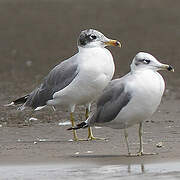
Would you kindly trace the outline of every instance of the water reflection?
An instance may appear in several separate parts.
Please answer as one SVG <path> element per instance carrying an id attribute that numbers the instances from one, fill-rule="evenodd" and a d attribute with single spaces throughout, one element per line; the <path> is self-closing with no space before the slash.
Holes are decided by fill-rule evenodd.
<path id="1" fill-rule="evenodd" d="M 145 171 L 144 164 L 139 164 L 141 165 L 136 165 L 137 167 L 140 166 L 140 171 L 142 174 L 146 172 Z M 130 173 L 131 173 L 131 166 L 133 165 L 129 164 L 127 166 L 127 172 Z"/>
<path id="2" fill-rule="evenodd" d="M 145 180 L 143 179 L 149 180 L 153 178 L 153 177 L 157 180 L 162 180 L 171 179 L 171 180 L 180 178 L 180 163 L 176 162 L 169 162 L 171 163 L 148 164 L 132 164 L 124 165 L 126 164 L 112 165 L 95 165 L 87 163 L 85 164 L 59 164 L 31 165 L 1 166 L 0 169 L 1 179 L 25 179 L 23 180 L 36 179 L 40 180 L 43 179 L 52 179 L 56 180 L 59 179 L 63 180 L 66 179 L 82 180 L 89 179 L 94 180 L 92 179 L 104 180 L 108 179 L 114 180 L 119 179 L 128 180 L 132 179 Z"/>

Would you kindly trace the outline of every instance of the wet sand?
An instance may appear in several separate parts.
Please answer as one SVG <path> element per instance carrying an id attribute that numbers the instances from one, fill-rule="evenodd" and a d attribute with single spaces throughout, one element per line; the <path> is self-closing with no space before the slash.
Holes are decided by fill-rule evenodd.
<path id="1" fill-rule="evenodd" d="M 54 178 L 58 176 L 79 179 L 86 177 L 89 165 L 91 170 L 89 179 L 94 179 L 98 176 L 104 179 L 108 179 L 110 174 L 113 174 L 113 179 L 138 178 L 144 179 L 144 173 L 147 180 L 152 175 L 147 173 L 152 171 L 154 175 L 160 174 L 159 179 L 165 177 L 175 179 L 179 177 L 179 172 L 175 167 L 168 171 L 168 162 L 178 162 L 180 158 L 180 135 L 179 131 L 180 125 L 179 117 L 180 113 L 180 94 L 179 96 L 180 82 L 179 76 L 180 72 L 179 33 L 180 25 L 179 0 L 161 0 L 136 0 L 134 1 L 128 0 L 124 2 L 106 0 L 100 1 L 90 0 L 92 1 L 77 0 L 75 4 L 72 0 L 65 1 L 49 0 L 30 1 L 26 0 L 0 0 L 0 64 L 0 111 L 1 115 L 0 120 L 0 162 L 1 168 L 0 173 L 4 175 L 4 179 L 8 179 L 5 175 L 12 179 L 21 175 L 28 175 L 34 179 L 43 179 Z M 144 123 L 144 146 L 146 152 L 157 152 L 158 154 L 153 156 L 137 157 L 126 157 L 127 152 L 122 131 L 108 128 L 94 128 L 94 134 L 101 137 L 107 137 L 109 141 L 77 142 L 71 142 L 72 134 L 65 130 L 70 126 L 59 126 L 59 122 L 66 122 L 69 116 L 67 110 L 60 108 L 55 112 L 48 108 L 31 115 L 30 109 L 20 113 L 14 108 L 3 107 L 2 105 L 6 104 L 15 98 L 28 93 L 40 83 L 43 78 L 49 71 L 53 67 L 61 61 L 77 52 L 76 39 L 80 31 L 91 27 L 99 30 L 109 37 L 120 40 L 123 46 L 121 49 L 117 48 L 109 48 L 113 54 L 115 59 L 116 69 L 115 77 L 121 76 L 129 71 L 129 65 L 131 60 L 136 53 L 140 51 L 150 52 L 162 62 L 172 64 L 175 68 L 175 73 L 161 72 L 166 81 L 167 88 L 161 104 L 158 110 L 153 117 Z M 138 146 L 137 126 L 129 129 L 130 147 L 132 152 L 137 152 Z M 84 120 L 84 107 L 77 107 L 76 120 Z M 85 138 L 87 135 L 87 130 L 79 130 L 78 135 Z M 152 170 L 151 163 L 159 164 L 159 172 Z M 28 168 L 32 169 L 32 165 L 37 169 L 34 178 Z M 141 164 L 144 164 L 146 170 L 145 173 L 141 172 Z M 8 168 L 18 174 L 7 174 Z M 128 169 L 130 165 L 133 167 L 130 174 Z M 103 176 L 99 175 L 105 171 L 109 172 Z M 162 147 L 158 148 L 157 144 L 162 142 Z M 30 117 L 38 118 L 29 122 Z M 25 166 L 17 171 L 16 166 L 20 167 Z M 60 171 L 64 172 L 63 176 Z M 167 162 L 165 166 L 162 165 Z M 162 170 L 164 166 L 165 171 Z"/>
<path id="2" fill-rule="evenodd" d="M 144 123 L 144 148 L 145 152 L 154 152 L 158 155 L 149 155 L 141 157 L 128 157 L 122 131 L 118 130 L 113 130 L 109 128 L 94 128 L 94 134 L 102 137 L 106 137 L 108 141 L 97 141 L 71 142 L 72 134 L 66 131 L 68 126 L 58 126 L 61 121 L 46 123 L 39 123 L 40 120 L 32 121 L 31 127 L 23 125 L 8 127 L 1 127 L 0 136 L 0 140 L 1 144 L 0 149 L 0 169 L 1 177 L 5 179 L 15 179 L 19 178 L 28 179 L 80 179 L 108 179 L 145 179 L 147 180 L 152 178 L 161 179 L 179 179 L 180 175 L 179 167 L 180 155 L 179 149 L 180 143 L 180 135 L 179 130 L 180 126 L 179 117 L 179 113 L 173 106 L 179 106 L 179 101 L 171 100 L 163 101 L 163 102 L 158 111 L 150 120 Z M 129 130 L 130 147 L 132 154 L 138 151 L 139 144 L 137 131 L 137 127 L 132 127 Z M 79 130 L 78 135 L 83 138 L 87 137 L 87 130 Z M 156 147 L 161 142 L 163 147 Z"/>
<path id="3" fill-rule="evenodd" d="M 117 165 L 95 165 L 91 163 L 87 164 L 82 163 L 80 164 L 76 163 L 76 164 L 71 163 L 70 165 L 64 164 L 42 164 L 34 165 L 8 166 L 0 167 L 1 178 L 6 179 L 22 179 L 26 180 L 31 179 L 35 180 L 42 179 L 44 180 L 51 179 L 59 180 L 57 179 L 73 179 L 77 180 L 86 179 L 116 179 L 127 180 L 131 179 L 136 180 L 136 179 L 145 180 L 149 180 L 154 179 L 161 180 L 161 179 L 170 180 L 168 179 L 174 180 L 179 179 L 180 175 L 178 172 L 180 163 L 174 162 L 167 162 L 169 163 L 149 164 L 135 164 L 123 165 L 125 164 Z"/>

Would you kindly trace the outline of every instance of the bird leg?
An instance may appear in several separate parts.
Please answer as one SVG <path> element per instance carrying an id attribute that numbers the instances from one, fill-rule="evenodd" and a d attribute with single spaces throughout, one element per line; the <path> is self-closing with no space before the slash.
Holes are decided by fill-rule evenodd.
<path id="1" fill-rule="evenodd" d="M 94 136 L 92 132 L 92 128 L 90 127 L 88 127 L 88 139 L 86 140 L 107 140 L 105 138 L 101 138 L 95 137 Z M 86 108 L 85 113 L 85 118 L 88 119 L 89 115 L 89 110 L 90 109 Z"/>
<path id="2" fill-rule="evenodd" d="M 143 133 L 143 129 L 142 122 L 140 122 L 139 127 L 139 136 L 140 146 L 139 150 L 137 154 L 137 156 L 140 156 L 145 155 L 143 151 L 143 138 L 142 137 Z"/>
<path id="3" fill-rule="evenodd" d="M 76 130 L 73 130 L 73 133 L 74 141 L 84 141 L 84 139 L 79 139 L 77 135 Z M 74 116 L 73 118 L 73 113 L 71 111 L 70 115 L 70 119 L 72 124 L 72 127 L 75 127 Z"/>
<path id="4" fill-rule="evenodd" d="M 140 145 L 139 152 L 137 152 L 141 155 L 143 155 L 143 138 L 142 137 L 143 133 L 143 129 L 142 122 L 140 122 L 139 127 L 139 135 Z"/>
<path id="5" fill-rule="evenodd" d="M 138 153 L 137 153 L 133 155 L 130 156 L 137 156 L 150 155 L 154 155 L 157 153 L 145 153 L 143 150 L 143 137 L 142 139 L 143 131 L 143 127 L 142 122 L 140 122 L 139 127 L 139 133 L 140 147 Z"/>
<path id="6" fill-rule="evenodd" d="M 124 135 L 127 147 L 129 157 L 131 154 L 130 153 L 128 139 L 128 133 L 126 129 L 124 129 Z"/>

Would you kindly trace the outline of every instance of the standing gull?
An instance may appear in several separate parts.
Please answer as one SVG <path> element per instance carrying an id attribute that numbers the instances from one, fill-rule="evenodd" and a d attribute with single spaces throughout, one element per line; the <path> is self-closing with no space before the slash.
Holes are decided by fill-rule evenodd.
<path id="1" fill-rule="evenodd" d="M 41 85 L 29 94 L 14 101 L 10 105 L 24 104 L 19 108 L 22 110 L 27 107 L 30 107 L 35 110 L 39 110 L 43 108 L 48 105 L 51 106 L 61 105 L 69 108 L 70 114 L 70 118 L 73 128 L 74 126 L 74 113 L 76 105 L 80 105 L 82 104 L 86 105 L 86 111 L 85 116 L 88 117 L 90 109 L 91 102 L 99 96 L 100 96 L 103 90 L 111 80 L 113 76 L 115 67 L 114 66 L 113 58 L 109 50 L 104 47 L 109 46 L 122 46 L 117 40 L 112 40 L 106 37 L 101 33 L 96 30 L 88 29 L 89 30 L 82 31 L 78 39 L 78 46 L 79 52 L 73 56 L 53 68 L 45 78 Z M 89 127 L 88 132 L 89 132 L 88 137 L 89 140 L 96 139 L 93 135 L 91 130 Z M 75 142 L 78 138 L 75 129 L 73 132 Z"/>
<path id="2" fill-rule="evenodd" d="M 140 52 L 134 58 L 131 65 L 131 72 L 119 79 L 112 80 L 104 90 L 103 94 L 102 94 L 97 103 L 97 107 L 95 111 L 86 121 L 79 124 L 75 128 L 71 128 L 68 130 L 83 128 L 96 125 L 107 126 L 116 129 L 124 129 L 124 133 L 128 151 L 128 154 L 131 155 L 129 150 L 128 139 L 128 134 L 126 130 L 129 127 L 135 124 L 139 124 L 139 129 L 140 147 L 139 151 L 136 155 L 140 156 L 145 154 L 143 151 L 143 144 L 142 135 L 143 129 L 142 125 L 143 121 L 151 116 L 157 109 L 161 101 L 162 96 L 164 92 L 165 86 L 162 76 L 156 71 L 161 70 L 175 71 L 170 65 L 163 64 L 156 60 L 157 59 L 148 53 Z"/>

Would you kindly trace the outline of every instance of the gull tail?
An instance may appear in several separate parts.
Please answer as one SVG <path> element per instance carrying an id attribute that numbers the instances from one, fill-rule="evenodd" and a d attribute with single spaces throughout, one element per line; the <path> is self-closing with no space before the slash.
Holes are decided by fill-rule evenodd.
<path id="1" fill-rule="evenodd" d="M 69 128 L 66 130 L 76 130 L 82 128 L 87 128 L 89 126 L 87 122 L 85 121 L 81 123 L 76 125 L 77 126 Z"/>
<path id="2" fill-rule="evenodd" d="M 3 106 L 9 107 L 7 106 L 12 106 L 20 104 L 24 104 L 27 100 L 29 96 L 30 95 L 25 95 L 27 96 L 24 96 L 15 100 L 8 104 L 7 104 Z"/>

